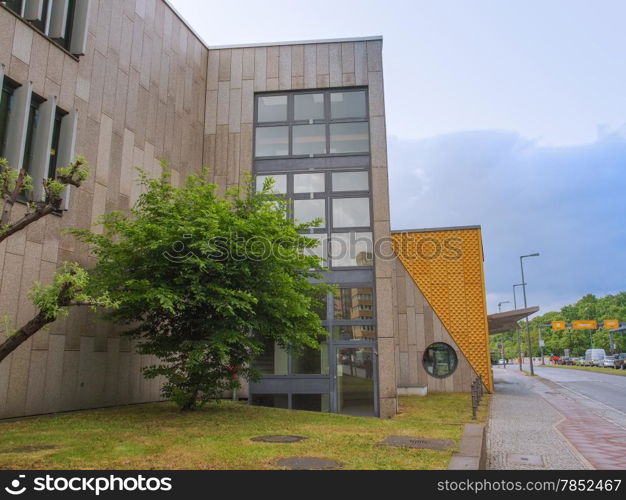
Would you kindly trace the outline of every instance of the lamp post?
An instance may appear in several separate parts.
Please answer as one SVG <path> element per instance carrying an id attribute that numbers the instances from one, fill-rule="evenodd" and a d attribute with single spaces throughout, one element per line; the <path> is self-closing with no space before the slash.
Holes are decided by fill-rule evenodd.
<path id="1" fill-rule="evenodd" d="M 522 284 L 524 303 L 524 308 L 527 308 L 526 283 L 524 275 L 523 258 L 537 257 L 541 254 L 537 253 L 520 256 L 520 261 Z M 528 316 L 526 316 L 526 327 L 527 337 L 529 356 L 530 372 L 532 377 L 534 374 L 534 370 L 532 356 L 532 348 L 531 343 L 529 323 Z"/>
<path id="2" fill-rule="evenodd" d="M 517 310 L 516 297 L 516 287 L 522 286 L 525 284 L 521 283 L 519 284 L 514 284 L 513 287 L 514 308 L 516 310 Z"/>
<path id="3" fill-rule="evenodd" d="M 498 303 L 498 312 L 501 312 L 501 306 L 504 304 L 510 303 L 510 301 L 502 301 Z"/>

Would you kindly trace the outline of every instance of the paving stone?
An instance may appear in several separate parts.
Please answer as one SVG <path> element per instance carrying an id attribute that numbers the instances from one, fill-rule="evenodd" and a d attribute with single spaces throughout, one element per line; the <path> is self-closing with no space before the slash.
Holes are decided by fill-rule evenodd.
<path id="1" fill-rule="evenodd" d="M 342 468 L 342 464 L 328 459 L 313 457 L 286 457 L 278 460 L 274 463 L 279 467 L 283 467 L 294 470 L 325 470 L 338 469 Z"/>
<path id="2" fill-rule="evenodd" d="M 251 441 L 259 442 L 276 443 L 293 443 L 301 441 L 307 439 L 306 437 L 289 435 L 267 435 L 265 436 L 260 436 L 251 438 Z"/>
<path id="3" fill-rule="evenodd" d="M 543 467 L 544 465 L 542 457 L 537 455 L 507 454 L 507 464 L 515 466 L 527 466 Z"/>
<path id="4" fill-rule="evenodd" d="M 418 449 L 445 450 L 449 449 L 453 444 L 452 440 L 445 439 L 438 439 L 402 436 L 390 436 L 378 444 L 381 446 L 385 446 Z"/>

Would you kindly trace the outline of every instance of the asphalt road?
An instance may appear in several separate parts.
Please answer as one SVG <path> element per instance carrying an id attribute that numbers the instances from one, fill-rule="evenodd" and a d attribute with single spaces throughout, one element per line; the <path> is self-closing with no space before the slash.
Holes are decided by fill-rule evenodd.
<path id="1" fill-rule="evenodd" d="M 626 377 L 580 370 L 560 368 L 554 368 L 535 366 L 535 373 L 540 376 L 553 381 L 563 386 L 572 391 L 626 414 Z M 528 369 L 527 365 L 524 369 Z"/>

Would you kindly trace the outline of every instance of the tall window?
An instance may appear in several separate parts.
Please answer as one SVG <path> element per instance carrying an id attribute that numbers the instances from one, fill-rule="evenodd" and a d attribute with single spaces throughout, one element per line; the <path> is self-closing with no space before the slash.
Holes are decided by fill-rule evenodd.
<path id="1" fill-rule="evenodd" d="M 28 119 L 28 123 L 24 153 L 23 165 L 22 168 L 28 173 L 30 173 L 33 157 L 35 143 L 34 139 L 37 134 L 37 128 L 39 124 L 39 108 L 43 100 L 34 94 L 32 96 Z"/>
<path id="2" fill-rule="evenodd" d="M 50 155 L 50 160 L 48 174 L 48 178 L 55 178 L 58 165 L 57 163 L 58 159 L 58 151 L 60 139 L 62 122 L 63 118 L 67 113 L 59 108 L 57 108 L 55 114 Z"/>
<path id="3" fill-rule="evenodd" d="M 364 154 L 369 152 L 369 130 L 366 91 L 358 89 L 337 91 L 317 91 L 282 94 L 258 95 L 256 101 L 256 109 L 257 123 L 255 139 L 255 158 L 289 157 L 310 157 L 330 155 Z"/>
<path id="4" fill-rule="evenodd" d="M 2 87 L 2 93 L 0 99 L 0 156 L 4 158 L 6 147 L 6 142 L 9 118 L 11 109 L 12 99 L 14 87 L 5 81 Z"/>

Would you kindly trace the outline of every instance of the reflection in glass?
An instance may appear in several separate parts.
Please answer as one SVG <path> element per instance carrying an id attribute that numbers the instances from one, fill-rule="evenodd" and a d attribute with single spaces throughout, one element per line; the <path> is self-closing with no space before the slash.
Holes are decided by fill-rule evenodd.
<path id="1" fill-rule="evenodd" d="M 357 92 L 339 92 L 331 94 L 331 119 L 361 118 L 366 118 L 366 100 L 364 91 L 359 91 Z"/>
<path id="2" fill-rule="evenodd" d="M 316 234 L 306 234 L 305 236 L 308 238 L 314 239 L 319 242 L 317 246 L 304 249 L 304 255 L 316 256 L 321 258 L 327 261 L 327 248 L 328 234 Z"/>
<path id="3" fill-rule="evenodd" d="M 257 175 L 256 178 L 256 191 L 263 191 L 264 183 L 267 178 L 273 178 L 274 182 L 272 187 L 271 192 L 277 194 L 282 194 L 287 193 L 287 175 Z"/>
<path id="4" fill-rule="evenodd" d="M 253 363 L 253 367 L 259 371 L 263 375 L 288 375 L 288 353 L 271 339 L 266 339 L 264 343 L 265 345 L 263 353 L 258 356 Z"/>
<path id="5" fill-rule="evenodd" d="M 292 409 L 297 410 L 324 412 L 330 412 L 330 399 L 329 394 L 292 394 Z"/>
<path id="6" fill-rule="evenodd" d="M 340 288 L 338 294 L 334 296 L 334 318 L 340 320 L 369 320 L 373 319 L 373 288 Z"/>
<path id="7" fill-rule="evenodd" d="M 334 172 L 332 175 L 332 188 L 334 192 L 357 191 L 365 191 L 369 190 L 369 179 L 367 171 L 358 171 L 354 172 Z"/>
<path id="8" fill-rule="evenodd" d="M 339 413 L 358 416 L 371 416 L 375 415 L 374 396 L 374 369 L 373 350 L 369 348 L 338 348 L 337 353 L 337 409 Z"/>
<path id="9" fill-rule="evenodd" d="M 338 341 L 365 340 L 375 340 L 377 337 L 376 329 L 375 325 L 344 325 L 342 326 L 334 326 L 332 329 L 332 336 L 333 340 Z"/>
<path id="10" fill-rule="evenodd" d="M 313 120 L 324 119 L 324 94 L 300 94 L 294 96 L 294 120 Z"/>
<path id="11" fill-rule="evenodd" d="M 285 156 L 289 154 L 288 126 L 280 126 L 278 127 L 257 127 L 256 132 L 256 141 L 255 148 L 257 157 L 278 156 Z"/>
<path id="12" fill-rule="evenodd" d="M 293 155 L 318 154 L 326 154 L 326 130 L 325 125 L 295 125 L 293 128 Z"/>
<path id="13" fill-rule="evenodd" d="M 252 405 L 259 406 L 287 409 L 288 407 L 288 394 L 251 394 L 252 402 L 251 400 Z"/>
<path id="14" fill-rule="evenodd" d="M 352 232 L 350 233 L 333 233 L 330 242 L 330 251 L 329 255 L 332 262 L 333 267 L 373 266 L 373 253 L 372 232 Z"/>
<path id="15" fill-rule="evenodd" d="M 321 219 L 321 224 L 315 227 L 325 227 L 325 199 L 314 199 L 312 200 L 294 200 L 293 204 L 294 206 L 294 219 L 299 223 L 309 223 L 316 219 Z"/>
<path id="16" fill-rule="evenodd" d="M 350 227 L 366 227 L 370 226 L 370 213 L 369 198 L 344 198 L 340 199 L 333 199 L 333 228 Z"/>
<path id="17" fill-rule="evenodd" d="M 423 366 L 430 375 L 437 378 L 444 378 L 453 374 L 458 364 L 458 359 L 456 353 L 452 347 L 445 343 L 438 342 L 430 345 L 425 351 L 423 357 Z"/>
<path id="18" fill-rule="evenodd" d="M 264 122 L 278 122 L 287 120 L 287 96 L 260 96 L 258 99 L 257 121 L 261 123 Z"/>
<path id="19" fill-rule="evenodd" d="M 294 175 L 294 193 L 300 194 L 305 193 L 317 193 L 325 191 L 325 173 L 308 173 L 306 174 L 298 174 Z"/>
<path id="20" fill-rule="evenodd" d="M 357 122 L 353 123 L 330 124 L 330 154 L 349 153 L 365 153 L 369 151 L 369 130 L 367 122 Z"/>
<path id="21" fill-rule="evenodd" d="M 328 344 L 325 342 L 320 342 L 320 349 L 316 349 L 308 347 L 303 350 L 300 355 L 292 357 L 292 374 L 315 374 L 328 375 L 329 371 L 328 348 Z"/>

